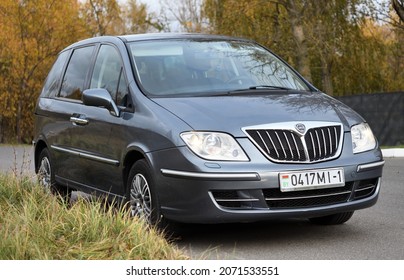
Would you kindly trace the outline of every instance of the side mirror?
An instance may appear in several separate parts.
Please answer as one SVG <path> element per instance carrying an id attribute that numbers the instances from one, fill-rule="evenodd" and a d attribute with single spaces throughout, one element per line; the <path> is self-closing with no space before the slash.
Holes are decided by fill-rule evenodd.
<path id="1" fill-rule="evenodd" d="M 103 107 L 114 113 L 114 115 L 119 117 L 120 113 L 114 101 L 113 101 L 111 96 L 107 90 L 102 88 L 96 88 L 92 89 L 88 89 L 83 91 L 82 98 L 84 105 L 98 107 Z"/>

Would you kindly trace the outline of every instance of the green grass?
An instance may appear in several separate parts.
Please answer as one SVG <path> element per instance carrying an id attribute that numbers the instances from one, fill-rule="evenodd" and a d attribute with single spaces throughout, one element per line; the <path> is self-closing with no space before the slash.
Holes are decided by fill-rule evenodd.
<path id="1" fill-rule="evenodd" d="M 0 175 L 0 259 L 44 259 L 48 260 L 57 259 L 95 259 L 99 260 L 110 259 L 151 259 L 155 260 L 170 259 L 188 259 L 185 254 L 173 246 L 157 231 L 148 227 L 140 221 L 129 217 L 128 213 L 124 210 L 120 210 L 114 207 L 104 207 L 103 202 L 92 202 L 81 200 L 77 201 L 70 207 L 63 204 L 54 196 L 45 192 L 41 187 L 32 182 L 31 178 L 18 178 L 12 175 Z"/>

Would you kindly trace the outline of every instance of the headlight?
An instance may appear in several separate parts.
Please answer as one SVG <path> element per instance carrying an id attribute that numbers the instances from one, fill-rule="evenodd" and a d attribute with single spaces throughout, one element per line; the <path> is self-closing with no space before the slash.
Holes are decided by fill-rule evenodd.
<path id="1" fill-rule="evenodd" d="M 351 132 L 353 149 L 353 153 L 358 153 L 374 149 L 376 146 L 376 140 L 368 124 L 366 123 L 362 123 L 351 127 Z"/>
<path id="2" fill-rule="evenodd" d="M 188 147 L 196 154 L 202 158 L 209 160 L 237 161 L 248 161 L 248 157 L 246 156 L 244 152 L 236 141 L 233 137 L 229 135 L 224 133 L 210 132 L 197 132 L 194 131 L 190 132 L 185 132 L 180 135 Z"/>

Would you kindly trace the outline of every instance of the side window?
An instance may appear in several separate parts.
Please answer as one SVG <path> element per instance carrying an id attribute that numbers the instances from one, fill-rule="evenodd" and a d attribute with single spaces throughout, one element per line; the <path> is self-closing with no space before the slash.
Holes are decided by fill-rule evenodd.
<path id="1" fill-rule="evenodd" d="M 54 97 L 57 95 L 59 84 L 62 74 L 63 67 L 65 63 L 69 53 L 67 50 L 59 55 L 57 59 L 53 65 L 46 79 L 41 95 L 43 97 Z"/>
<path id="2" fill-rule="evenodd" d="M 105 88 L 110 94 L 113 99 L 117 105 L 122 106 L 126 106 L 126 99 L 128 92 L 128 88 L 123 69 L 123 66 L 121 58 L 117 50 L 113 47 L 109 45 L 102 45 L 98 54 L 93 73 L 91 80 L 90 88 Z"/>
<path id="3" fill-rule="evenodd" d="M 82 90 L 83 92 L 86 76 L 90 67 L 91 59 L 94 48 L 94 46 L 90 46 L 74 50 L 68 66 L 65 73 L 59 97 L 63 97 L 77 100 L 81 100 Z"/>

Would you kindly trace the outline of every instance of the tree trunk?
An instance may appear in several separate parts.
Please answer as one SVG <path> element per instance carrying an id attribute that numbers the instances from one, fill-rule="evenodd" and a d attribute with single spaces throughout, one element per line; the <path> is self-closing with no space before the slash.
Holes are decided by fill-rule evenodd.
<path id="1" fill-rule="evenodd" d="M 322 87 L 323 91 L 329 95 L 333 96 L 333 90 L 331 70 L 332 66 L 331 64 L 327 62 L 327 60 L 322 57 L 321 59 L 322 83 Z"/>
<path id="2" fill-rule="evenodd" d="M 21 124 L 20 124 L 22 117 L 21 118 L 22 112 L 22 101 L 20 100 L 19 99 L 17 108 L 16 125 L 16 138 L 17 144 L 20 144 L 21 142 Z"/>
<path id="3" fill-rule="evenodd" d="M 299 11 L 294 0 L 289 0 L 286 8 L 288 12 L 292 29 L 292 33 L 296 43 L 296 68 L 308 81 L 312 81 L 311 73 L 310 68 L 310 62 L 309 58 L 307 45 L 306 38 L 302 21 L 302 9 Z"/>
<path id="4" fill-rule="evenodd" d="M 392 0 L 392 5 L 397 14 L 403 23 L 404 21 L 404 0 Z"/>

